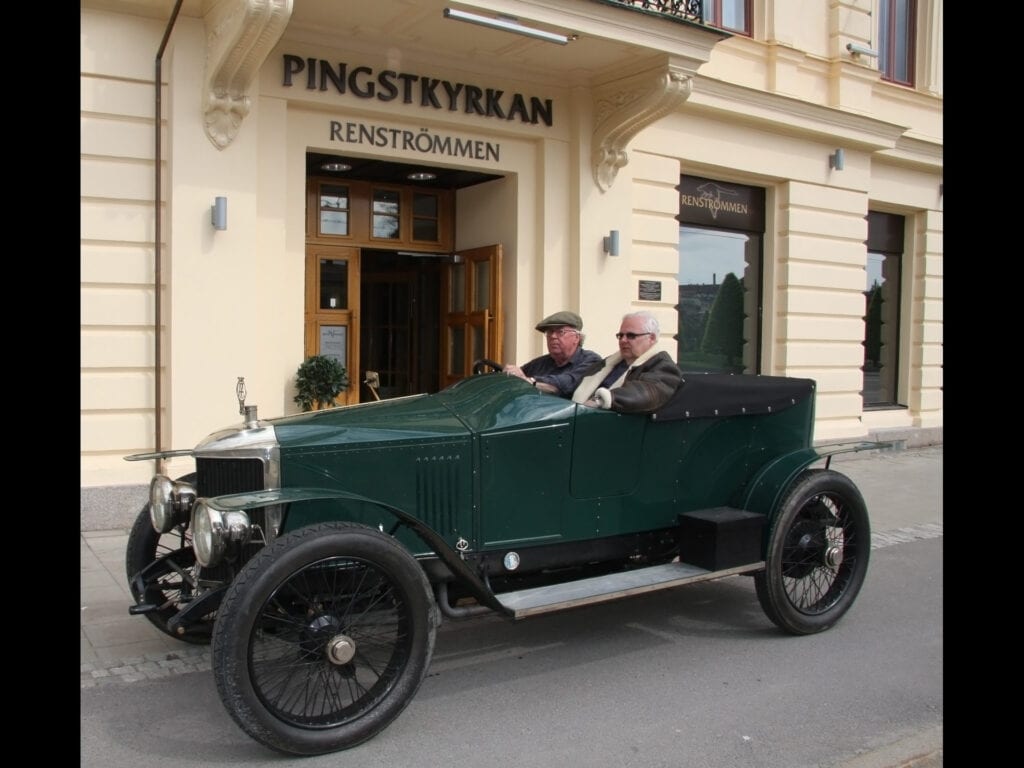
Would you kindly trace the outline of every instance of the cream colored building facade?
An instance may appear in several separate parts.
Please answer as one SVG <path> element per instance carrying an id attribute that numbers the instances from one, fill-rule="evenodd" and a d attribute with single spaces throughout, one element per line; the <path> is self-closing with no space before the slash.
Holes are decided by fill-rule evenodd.
<path id="1" fill-rule="evenodd" d="M 153 462 L 125 462 L 124 455 L 162 448 L 190 448 L 209 432 L 240 421 L 234 388 L 241 375 L 262 419 L 295 412 L 293 378 L 305 349 L 306 152 L 337 153 L 485 172 L 498 178 L 455 192 L 455 245 L 457 250 L 502 245 L 502 349 L 505 360 L 522 362 L 545 351 L 533 324 L 547 313 L 568 308 L 583 314 L 588 347 L 609 355 L 623 312 L 650 308 L 669 332 L 675 328 L 680 251 L 680 175 L 691 175 L 765 190 L 759 373 L 813 378 L 818 382 L 815 441 L 835 442 L 896 433 L 914 443 L 942 442 L 942 2 L 918 0 L 915 86 L 882 81 L 874 57 L 849 52 L 847 43 L 869 47 L 877 40 L 877 0 L 822 3 L 752 0 L 751 36 L 724 35 L 597 0 L 450 2 L 435 0 L 184 0 L 177 12 L 174 0 L 84 0 L 81 6 L 81 481 L 84 505 L 111 490 L 148 483 Z M 899 305 L 897 408 L 866 409 L 862 398 L 867 212 L 898 213 L 905 223 Z M 332 62 L 502 91 L 504 117 L 436 107 L 426 97 L 382 99 L 305 86 L 305 71 L 286 84 L 286 65 L 299 60 Z M 445 7 L 517 17 L 521 23 L 578 36 L 565 46 L 445 19 Z M 339 141 L 337 125 L 373 126 L 413 141 L 374 145 Z M 500 149 L 499 154 L 424 152 L 419 135 Z M 550 105 L 551 121 L 511 119 L 510 95 Z M 227 229 L 210 226 L 214 198 L 227 199 Z M 620 232 L 620 256 L 607 255 L 603 241 L 612 229 Z M 172 476 L 192 470 L 188 460 L 164 467 Z M 660 292 L 641 298 L 640 285 L 659 285 Z M 158 284 L 161 336 L 155 334 Z M 842 148 L 841 170 L 829 160 Z"/>

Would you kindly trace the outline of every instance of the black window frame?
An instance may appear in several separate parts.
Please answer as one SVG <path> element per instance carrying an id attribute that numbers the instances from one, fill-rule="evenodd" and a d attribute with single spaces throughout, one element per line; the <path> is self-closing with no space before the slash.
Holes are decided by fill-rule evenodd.
<path id="1" fill-rule="evenodd" d="M 867 218 L 869 236 L 865 244 L 869 258 L 874 255 L 883 256 L 883 285 L 889 284 L 888 296 L 884 300 L 893 302 L 890 310 L 884 312 L 879 308 L 879 326 L 873 334 L 870 326 L 872 317 L 871 286 L 865 286 L 864 337 L 862 341 L 865 350 L 864 363 L 861 368 L 863 378 L 862 395 L 862 407 L 864 411 L 903 408 L 907 406 L 900 402 L 899 378 L 902 353 L 900 343 L 902 336 L 902 301 L 904 276 L 906 216 L 869 210 Z M 876 334 L 879 347 L 875 355 L 879 384 L 873 388 L 868 386 L 868 362 L 871 354 L 872 340 Z M 871 399 L 873 389 L 888 396 Z M 886 345 L 890 347 L 883 355 L 880 348 Z M 887 321 L 893 326 L 888 329 L 883 328 Z"/>

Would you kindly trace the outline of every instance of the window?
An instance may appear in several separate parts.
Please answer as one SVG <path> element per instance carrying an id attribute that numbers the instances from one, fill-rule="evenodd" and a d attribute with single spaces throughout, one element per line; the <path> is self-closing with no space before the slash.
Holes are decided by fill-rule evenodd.
<path id="1" fill-rule="evenodd" d="M 879 0 L 879 69 L 884 80 L 905 85 L 914 85 L 914 69 L 917 5 L 917 0 Z"/>
<path id="2" fill-rule="evenodd" d="M 394 239 L 399 239 L 401 215 L 400 204 L 400 190 L 377 189 L 373 190 L 372 214 L 372 234 L 373 238 Z"/>
<path id="3" fill-rule="evenodd" d="M 319 233 L 326 235 L 338 235 L 345 236 L 349 235 L 349 216 L 350 212 L 349 191 L 347 186 L 328 184 L 323 184 L 320 189 L 319 198 L 320 202 Z"/>
<path id="4" fill-rule="evenodd" d="M 760 342 L 763 294 L 762 283 L 763 239 L 765 220 L 765 189 L 684 175 L 680 182 L 678 302 L 677 307 L 676 360 L 683 372 L 724 372 L 742 374 L 760 373 Z"/>
<path id="5" fill-rule="evenodd" d="M 420 189 L 410 186 L 394 186 L 356 180 L 341 183 L 314 177 L 307 182 L 307 230 L 311 236 L 325 244 L 345 241 L 346 245 L 380 245 L 383 240 L 395 247 L 409 246 L 420 252 L 450 253 L 453 246 L 453 191 L 445 189 Z"/>
<path id="6" fill-rule="evenodd" d="M 904 218 L 898 215 L 874 212 L 868 212 L 867 277 L 865 292 L 864 339 L 864 353 L 862 399 L 864 408 L 892 407 L 898 404 L 896 391 L 899 351 L 901 265 L 904 235 Z"/>
<path id="7" fill-rule="evenodd" d="M 440 235 L 440 206 L 437 194 L 421 192 L 412 192 L 412 240 L 417 241 L 438 242 Z"/>
<path id="8" fill-rule="evenodd" d="M 750 22 L 750 0 L 703 0 L 703 18 L 706 23 L 712 26 L 746 35 L 751 35 Z"/>
<path id="9" fill-rule="evenodd" d="M 679 253 L 680 257 L 677 347 L 677 362 L 684 372 L 757 373 L 756 299 L 758 295 L 759 274 L 760 237 L 749 233 L 705 229 L 682 226 L 680 230 Z"/>

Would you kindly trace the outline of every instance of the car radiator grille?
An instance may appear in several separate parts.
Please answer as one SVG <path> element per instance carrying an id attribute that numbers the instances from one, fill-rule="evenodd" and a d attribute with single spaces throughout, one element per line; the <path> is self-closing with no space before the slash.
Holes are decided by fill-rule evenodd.
<path id="1" fill-rule="evenodd" d="M 201 497 L 209 497 L 265 489 L 265 478 L 264 463 L 258 459 L 241 459 L 231 458 L 196 458 L 196 482 L 197 494 Z M 263 536 L 257 536 L 240 548 L 230 563 L 226 562 L 212 569 L 203 568 L 203 577 L 215 581 L 230 580 L 232 572 L 249 560 L 264 544 Z M 267 535 L 265 522 L 267 513 L 264 507 L 247 512 L 252 523 Z"/>
<path id="2" fill-rule="evenodd" d="M 233 493 L 249 492 L 265 489 L 263 461 L 256 459 L 224 459 L 196 458 L 197 494 L 202 497 L 209 497 Z"/>

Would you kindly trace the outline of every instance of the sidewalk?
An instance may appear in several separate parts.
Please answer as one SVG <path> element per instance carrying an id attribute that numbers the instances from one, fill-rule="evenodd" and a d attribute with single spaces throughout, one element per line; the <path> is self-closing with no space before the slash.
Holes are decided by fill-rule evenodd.
<path id="1" fill-rule="evenodd" d="M 145 617 L 128 615 L 128 606 L 132 603 L 125 576 L 125 552 L 128 530 L 81 531 L 81 619 L 80 638 L 82 687 L 160 677 L 210 668 L 208 646 L 197 646 L 176 641 L 153 627 Z M 908 450 L 842 454 L 833 458 L 831 468 L 849 476 L 864 494 L 871 520 L 873 549 L 943 535 L 942 480 L 942 445 Z"/>

